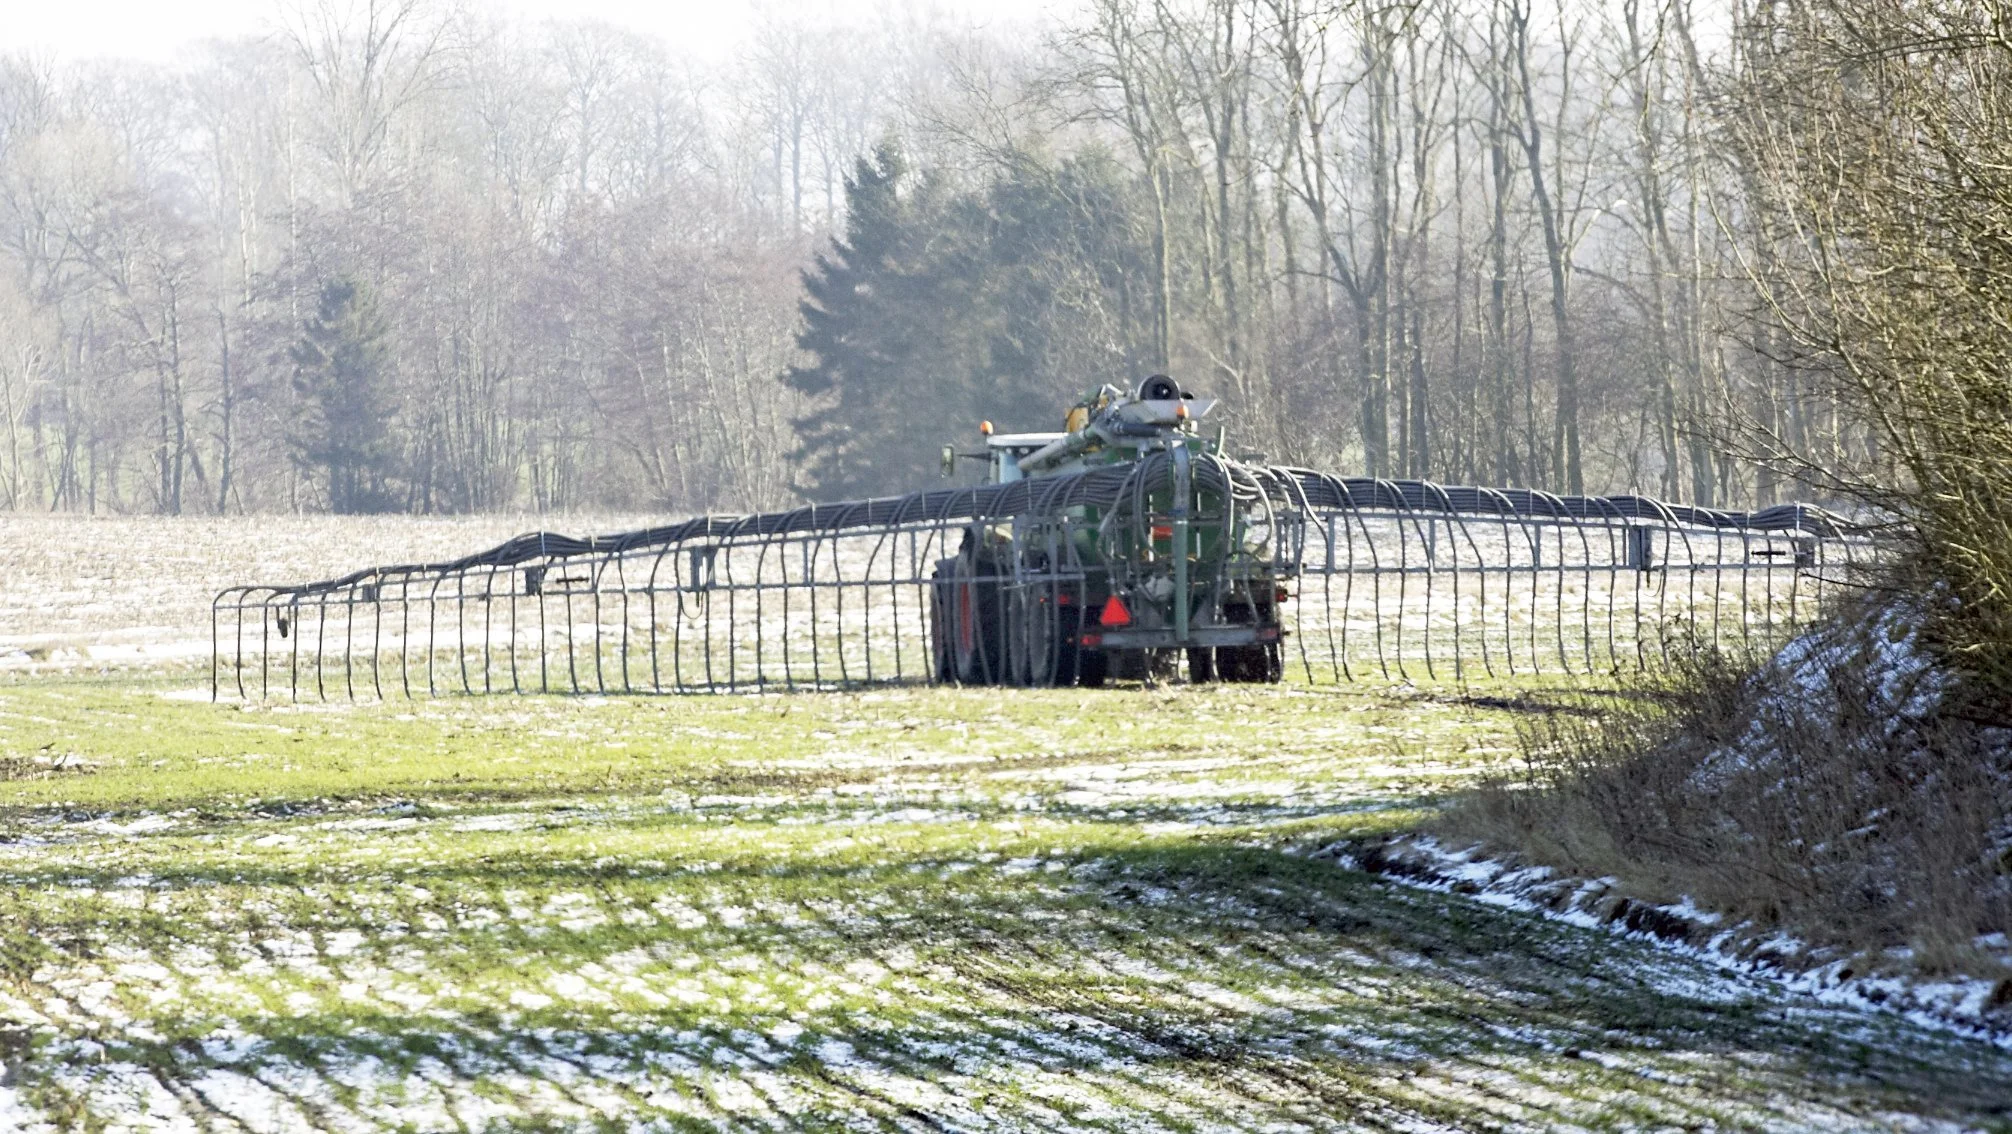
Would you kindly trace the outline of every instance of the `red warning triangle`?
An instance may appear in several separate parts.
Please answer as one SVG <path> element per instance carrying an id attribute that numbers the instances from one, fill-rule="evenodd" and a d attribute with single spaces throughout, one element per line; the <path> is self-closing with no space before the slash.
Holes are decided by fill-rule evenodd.
<path id="1" fill-rule="evenodd" d="M 1132 620 L 1129 611 L 1118 595 L 1114 594 L 1108 598 L 1099 615 L 1099 623 L 1106 627 L 1118 627 L 1128 625 Z"/>

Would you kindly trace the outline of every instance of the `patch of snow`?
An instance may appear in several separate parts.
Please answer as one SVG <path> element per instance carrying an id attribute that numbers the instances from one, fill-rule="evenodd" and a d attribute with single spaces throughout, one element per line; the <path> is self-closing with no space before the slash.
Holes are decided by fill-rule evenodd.
<path id="1" fill-rule="evenodd" d="M 352 930 L 340 930 L 327 935 L 324 941 L 323 950 L 328 956 L 343 957 L 354 953 L 368 940 L 363 933 Z"/>
<path id="2" fill-rule="evenodd" d="M 84 826 L 95 833 L 126 836 L 159 832 L 173 829 L 178 825 L 175 820 L 165 815 L 149 814 L 123 824 L 107 819 L 95 821 Z"/>
<path id="3" fill-rule="evenodd" d="M 500 813 L 467 818 L 455 821 L 449 829 L 459 832 L 470 832 L 489 831 L 493 832 L 522 830 L 533 825 L 535 819 L 532 815 Z"/>
<path id="4" fill-rule="evenodd" d="M 2012 1030 L 2001 1016 L 1987 1016 L 1997 982 L 1973 978 L 1929 980 L 1859 974 L 1844 960 L 1801 970 L 1783 966 L 1804 953 L 1805 942 L 1778 933 L 1754 943 L 1728 931 L 1710 934 L 1724 919 L 1708 911 L 1699 911 L 1689 899 L 1666 905 L 1642 905 L 1673 920 L 1696 924 L 1689 941 L 1627 927 L 1625 920 L 1596 916 L 1593 907 L 1612 894 L 1614 879 L 1582 881 L 1563 908 L 1557 908 L 1555 884 L 1534 885 L 1526 873 L 1481 858 L 1479 846 L 1453 851 L 1427 836 L 1407 836 L 1387 841 L 1378 851 L 1384 863 L 1402 862 L 1402 869 L 1379 868 L 1379 876 L 1403 886 L 1466 898 L 1481 904 L 1533 914 L 1566 924 L 1620 935 L 1750 981 L 1762 981 L 1829 1006 L 1895 1015 L 1923 1027 L 1985 1041 L 2012 1051 Z M 1711 1002 L 1743 995 L 1726 977 L 1656 972 L 1645 975 L 1659 990 Z M 1366 869 L 1357 845 L 1340 842 L 1318 853 L 1349 869 Z"/>
<path id="5" fill-rule="evenodd" d="M 24 1104 L 18 1092 L 12 1087 L 0 1085 L 0 1129 L 16 1131 L 20 1134 L 52 1134 L 57 1128 L 52 1124 L 42 1120 Z"/>

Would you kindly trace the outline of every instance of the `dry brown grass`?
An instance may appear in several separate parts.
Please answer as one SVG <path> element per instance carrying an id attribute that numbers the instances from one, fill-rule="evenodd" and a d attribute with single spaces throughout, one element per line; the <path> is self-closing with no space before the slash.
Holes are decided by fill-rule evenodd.
<path id="1" fill-rule="evenodd" d="M 1839 616 L 1799 667 L 1699 651 L 1688 665 L 1641 685 L 1627 707 L 1590 717 L 1559 713 L 1537 718 L 1522 730 L 1520 762 L 1498 772 L 1446 818 L 1447 832 L 1587 877 L 1615 876 L 1640 897 L 1669 902 L 1682 896 L 1745 921 L 1758 933 L 1785 931 L 1808 943 L 1870 953 L 1905 947 L 1921 971 L 1991 971 L 1999 963 L 1977 947 L 1978 936 L 2012 930 L 2012 748 L 2006 736 L 1949 707 L 1955 692 L 1934 693 L 1941 669 L 1909 673 L 1893 659 L 1922 656 L 1910 645 L 1893 643 L 1903 623 L 1870 601 Z"/>

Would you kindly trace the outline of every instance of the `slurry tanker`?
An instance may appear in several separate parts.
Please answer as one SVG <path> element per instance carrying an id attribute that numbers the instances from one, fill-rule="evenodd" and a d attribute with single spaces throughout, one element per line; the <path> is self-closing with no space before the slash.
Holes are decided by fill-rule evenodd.
<path id="1" fill-rule="evenodd" d="M 955 554 L 936 563 L 931 586 L 930 627 L 936 678 L 968 684 L 1101 685 L 1107 678 L 1170 676 L 1184 652 L 1192 681 L 1277 682 L 1282 674 L 1281 613 L 1299 558 L 1297 513 L 1281 513 L 1262 482 L 1267 470 L 1237 461 L 1224 452 L 1224 433 L 1204 434 L 1200 424 L 1217 403 L 1195 397 L 1165 375 L 1153 375 L 1128 392 L 1106 384 L 1067 409 L 1064 432 L 999 435 L 986 422 L 983 454 L 943 451 L 946 475 L 960 456 L 981 457 L 993 484 L 1049 480 L 1059 490 L 1047 499 L 1033 484 L 1033 507 L 1009 518 L 973 520 Z M 1126 491 L 1075 498 L 1065 488 L 1094 473 L 1124 477 Z"/>

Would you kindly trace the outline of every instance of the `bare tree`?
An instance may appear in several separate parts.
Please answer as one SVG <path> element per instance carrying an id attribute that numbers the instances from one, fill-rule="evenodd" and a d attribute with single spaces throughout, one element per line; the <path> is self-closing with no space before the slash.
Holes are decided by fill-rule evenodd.
<path id="1" fill-rule="evenodd" d="M 338 201 L 345 207 L 354 204 L 386 153 L 397 118 L 435 90 L 447 71 L 452 24 L 436 12 L 430 0 L 301 0 L 285 17 L 285 34 L 317 100 L 311 119 L 321 150 L 333 173 Z"/>
<path id="2" fill-rule="evenodd" d="M 216 45 L 174 69 L 0 63 L 0 506 L 182 511 L 320 507 L 320 495 L 287 450 L 304 407 L 289 355 L 328 280 L 353 277 L 379 296 L 388 326 L 386 485 L 400 508 L 447 510 L 647 501 L 688 508 L 770 503 L 793 483 L 792 440 L 803 397 L 776 379 L 795 364 L 800 272 L 844 218 L 842 188 L 856 157 L 892 138 L 917 169 L 902 191 L 941 232 L 915 233 L 917 250 L 984 250 L 1014 223 L 1039 229 L 1005 287 L 941 294 L 937 324 L 966 326 L 968 354 L 999 350 L 1022 402 L 1158 369 L 1224 396 L 1236 435 L 1284 459 L 1373 474 L 1596 490 L 1637 487 L 1718 505 L 1775 496 L 1781 477 L 1742 462 L 1706 428 L 1728 411 L 1757 420 L 1814 463 L 1839 468 L 1873 450 L 1840 392 L 1797 376 L 1794 333 L 1733 329 L 1732 258 L 1788 239 L 1765 164 L 1727 162 L 1712 83 L 1755 43 L 1703 35 L 1736 9 L 1681 0 L 1588 5 L 1507 0 L 1096 0 L 1035 36 L 1010 37 L 909 8 L 852 24 L 805 6 L 769 9 L 743 53 L 718 66 L 602 24 L 523 24 L 423 0 L 301 0 L 271 38 Z"/>

